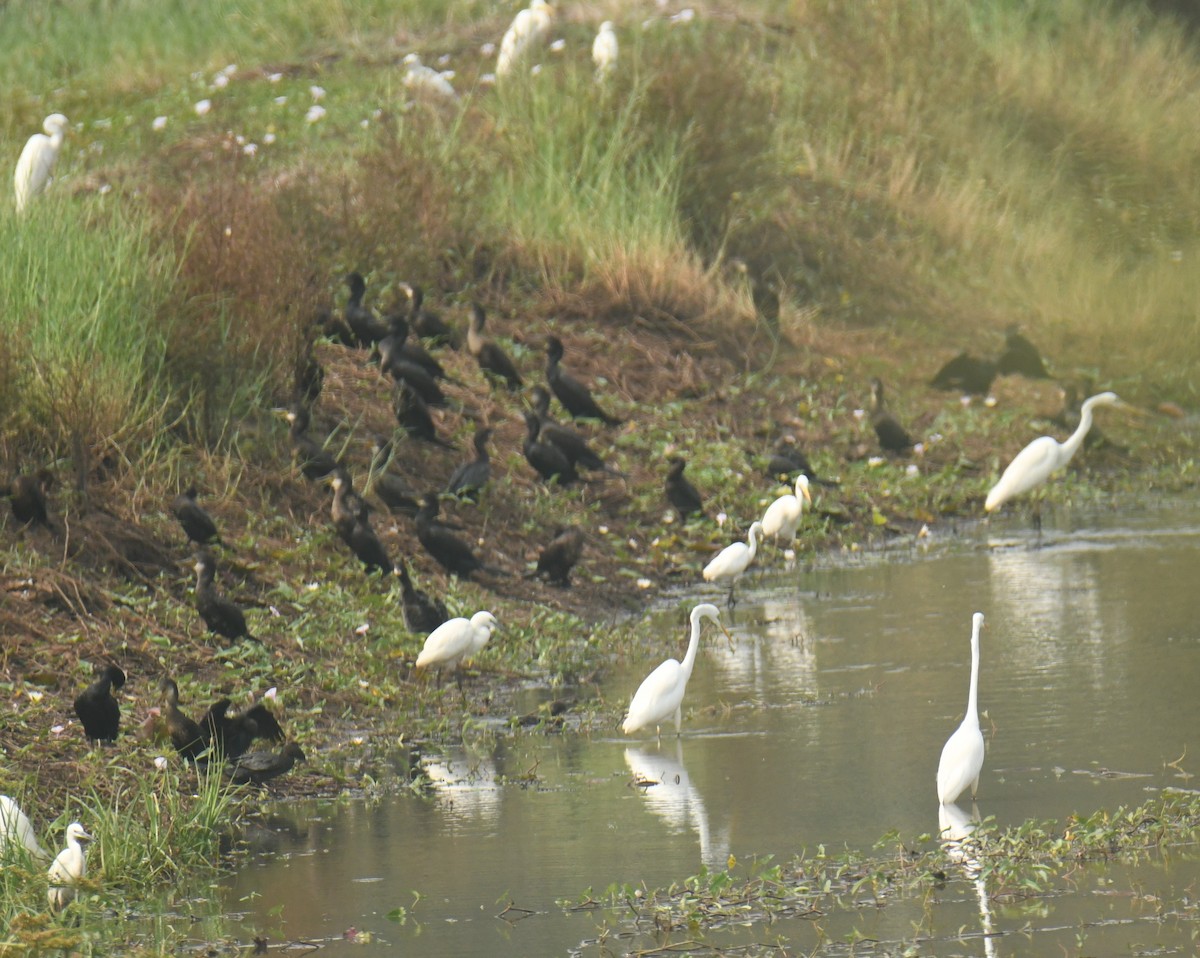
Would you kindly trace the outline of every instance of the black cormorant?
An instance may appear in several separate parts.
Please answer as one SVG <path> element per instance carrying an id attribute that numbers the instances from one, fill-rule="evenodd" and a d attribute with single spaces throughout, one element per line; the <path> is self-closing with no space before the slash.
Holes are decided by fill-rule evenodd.
<path id="1" fill-rule="evenodd" d="M 447 345 L 456 350 L 460 348 L 461 344 L 459 333 L 442 320 L 437 313 L 423 307 L 424 296 L 422 288 L 416 285 L 402 284 L 410 300 L 410 310 L 409 321 L 412 331 L 421 337 L 439 344 Z"/>
<path id="2" fill-rule="evenodd" d="M 969 395 L 986 395 L 990 389 L 997 372 L 997 363 L 975 357 L 964 351 L 945 363 L 929 383 L 931 387 L 947 391 L 957 390 Z"/>
<path id="3" fill-rule="evenodd" d="M 834 487 L 841 484 L 836 480 L 823 479 L 816 476 L 806 455 L 799 447 L 796 437 L 789 433 L 779 437 L 766 466 L 766 475 L 773 480 L 785 480 L 790 482 L 792 477 L 800 473 L 807 475 L 813 484 Z"/>
<path id="4" fill-rule="evenodd" d="M 392 457 L 393 444 L 391 440 L 380 436 L 375 436 L 372 440 L 372 459 L 369 480 L 369 488 L 390 510 L 414 517 L 419 508 L 416 493 L 403 477 L 388 468 Z"/>
<path id="5" fill-rule="evenodd" d="M 523 413 L 527 431 L 523 446 L 524 456 L 531 467 L 547 482 L 556 481 L 562 485 L 567 485 L 580 479 L 570 459 L 559 446 L 551 442 L 539 439 L 541 428 L 541 421 L 534 411 L 526 409 Z"/>
<path id="6" fill-rule="evenodd" d="M 538 385 L 533 387 L 530 393 L 533 408 L 541 423 L 539 438 L 556 446 L 562 451 L 574 467 L 594 471 L 604 471 L 619 476 L 623 474 L 605 463 L 603 459 L 591 448 L 584 436 L 571 427 L 557 422 L 549 416 L 550 394 L 544 387 Z"/>
<path id="7" fill-rule="evenodd" d="M 511 391 L 519 391 L 523 386 L 523 381 L 513 362 L 504 350 L 492 340 L 484 336 L 483 331 L 486 320 L 485 312 L 480 304 L 472 303 L 467 340 L 468 350 L 476 359 L 480 367 L 486 374 L 503 379 Z"/>
<path id="8" fill-rule="evenodd" d="M 440 511 L 437 492 L 429 492 L 424 495 L 421 508 L 416 517 L 416 528 L 419 541 L 429 554 L 450 573 L 467 578 L 480 569 L 495 574 L 503 574 L 501 570 L 488 566 L 477 557 L 469 545 L 436 520 Z"/>
<path id="9" fill-rule="evenodd" d="M 180 523 L 189 541 L 198 545 L 204 545 L 214 542 L 220 543 L 220 537 L 214 521 L 207 511 L 196 502 L 197 489 L 191 485 L 187 490 L 175 497 L 172 502 L 171 511 Z"/>
<path id="10" fill-rule="evenodd" d="M 476 453 L 475 458 L 459 465 L 449 479 L 447 486 L 448 493 L 477 501 L 479 494 L 490 479 L 490 465 L 487 444 L 492 434 L 492 429 L 481 426 L 476 429 L 473 440 L 473 445 Z"/>
<path id="11" fill-rule="evenodd" d="M 334 494 L 331 513 L 337 532 L 364 565 L 367 574 L 377 570 L 383 575 L 392 572 L 393 566 L 385 548 L 369 523 L 366 504 L 353 490 L 347 473 L 340 471 L 335 473 L 332 479 Z"/>
<path id="12" fill-rule="evenodd" d="M 164 677 L 159 683 L 159 690 L 164 696 L 163 718 L 172 744 L 178 753 L 190 761 L 194 761 L 208 748 L 200 725 L 185 715 L 178 707 L 179 693 L 176 682 L 171 677 Z"/>
<path id="13" fill-rule="evenodd" d="M 208 630 L 231 641 L 243 638 L 252 641 L 259 641 L 249 634 L 243 612 L 237 605 L 217 593 L 214 583 L 216 564 L 211 554 L 206 551 L 198 552 L 194 568 L 197 574 L 196 607 Z"/>
<path id="14" fill-rule="evenodd" d="M 587 387 L 561 368 L 560 362 L 564 352 L 563 343 L 555 336 L 549 336 L 546 343 L 547 362 L 546 369 L 546 377 L 552 391 L 564 408 L 572 418 L 590 418 L 597 419 L 610 426 L 620 425 L 623 421 L 604 412 L 595 401 Z"/>
<path id="15" fill-rule="evenodd" d="M 437 383 L 436 379 L 423 367 L 406 356 L 393 350 L 388 350 L 386 355 L 380 352 L 381 368 L 398 382 L 407 383 L 422 399 L 429 406 L 444 407 L 448 405 L 446 397 Z"/>
<path id="16" fill-rule="evenodd" d="M 255 784 L 260 785 L 291 770 L 297 762 L 306 761 L 306 757 L 298 742 L 289 742 L 278 752 L 257 751 L 243 755 L 232 765 L 229 773 L 231 781 L 235 784 Z"/>
<path id="17" fill-rule="evenodd" d="M 389 328 L 389 335 L 379 342 L 378 346 L 381 368 L 388 370 L 392 362 L 406 362 L 418 366 L 430 377 L 461 385 L 458 381 L 449 376 L 439 362 L 426 350 L 410 338 L 410 325 L 402 315 L 394 314 L 388 318 Z M 401 376 L 393 372 L 397 379 Z"/>
<path id="18" fill-rule="evenodd" d="M 310 405 L 316 402 L 323 388 L 325 374 L 324 369 L 313 353 L 311 343 L 297 358 L 294 373 L 294 384 L 293 393 L 296 401 Z"/>
<path id="19" fill-rule="evenodd" d="M 873 406 L 871 421 L 882 449 L 890 453 L 910 452 L 914 443 L 895 417 L 886 408 L 883 383 L 879 378 L 872 378 L 871 383 Z"/>
<path id="20" fill-rule="evenodd" d="M 54 529 L 48 517 L 46 494 L 55 481 L 51 472 L 46 469 L 40 469 L 32 474 L 19 474 L 2 492 L 10 498 L 13 515 L 21 524 L 28 525 L 32 523 L 42 525 L 49 529 Z"/>
<path id="21" fill-rule="evenodd" d="M 123 688 L 126 680 L 125 674 L 117 665 L 110 664 L 95 670 L 97 678 L 74 699 L 74 710 L 83 726 L 85 734 L 90 741 L 114 742 L 117 738 L 120 720 L 119 705 L 111 690 Z"/>
<path id="22" fill-rule="evenodd" d="M 402 593 L 402 611 L 406 628 L 411 632 L 418 634 L 428 634 L 451 618 L 444 602 L 431 596 L 414 585 L 405 561 L 401 559 L 396 563 L 395 574 L 400 578 Z"/>
<path id="23" fill-rule="evenodd" d="M 669 466 L 665 482 L 665 494 L 671 506 L 675 509 L 680 520 L 685 521 L 692 516 L 703 514 L 703 504 L 701 495 L 695 487 L 683 474 L 687 464 L 685 459 L 676 456 L 668 460 Z"/>
<path id="24" fill-rule="evenodd" d="M 307 433 L 310 423 L 310 414 L 303 404 L 297 403 L 283 411 L 290 425 L 289 434 L 293 449 L 293 456 L 297 466 L 305 477 L 314 481 L 326 478 L 339 467 L 338 460 Z"/>
<path id="25" fill-rule="evenodd" d="M 534 575 L 560 587 L 569 587 L 571 571 L 581 558 L 584 544 L 584 532 L 575 525 L 556 529 L 554 536 L 540 551 Z"/>
<path id="26" fill-rule="evenodd" d="M 1012 324 L 1006 328 L 1006 349 L 997 362 L 997 372 L 1002 375 L 1019 374 L 1029 378 L 1050 378 L 1037 348 L 1025 337 L 1020 333 L 1018 324 Z"/>
<path id="27" fill-rule="evenodd" d="M 393 408 L 399 424 L 411 437 L 447 448 L 454 448 L 450 443 L 438 436 L 432 416 L 426 403 L 406 380 L 398 380 L 395 394 Z"/>
<path id="28" fill-rule="evenodd" d="M 388 333 L 388 328 L 368 309 L 361 304 L 366 288 L 365 280 L 359 272 L 353 272 L 344 277 L 350 293 L 344 312 L 345 322 L 352 332 L 359 346 L 368 348 L 383 339 Z"/>
<path id="29" fill-rule="evenodd" d="M 230 698 L 222 698 L 210 706 L 198 724 L 213 754 L 230 760 L 235 759 L 247 752 L 255 739 L 262 739 L 281 742 L 287 737 L 271 709 L 262 700 L 242 712 L 232 714 L 228 711 L 232 704 Z"/>

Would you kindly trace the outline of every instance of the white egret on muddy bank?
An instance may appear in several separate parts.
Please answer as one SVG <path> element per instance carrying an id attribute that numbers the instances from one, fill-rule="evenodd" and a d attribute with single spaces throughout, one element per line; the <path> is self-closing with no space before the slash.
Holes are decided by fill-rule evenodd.
<path id="1" fill-rule="evenodd" d="M 726 547 L 707 564 L 703 571 L 703 580 L 711 582 L 729 582 L 730 586 L 728 601 L 731 606 L 735 604 L 734 589 L 736 582 L 754 560 L 757 551 L 758 537 L 763 531 L 763 524 L 756 520 L 749 529 L 747 543 L 737 542 Z"/>
<path id="2" fill-rule="evenodd" d="M 804 501 L 811 502 L 808 477 L 802 473 L 795 481 L 795 493 L 779 497 L 768 507 L 762 518 L 762 528 L 764 537 L 771 537 L 781 541 L 785 547 L 790 547 L 794 540 L 799 522 L 802 516 Z"/>
<path id="3" fill-rule="evenodd" d="M 967 711 L 961 724 L 945 743 L 941 755 L 936 779 L 939 802 L 944 805 L 953 803 L 969 785 L 974 799 L 985 754 L 985 746 L 979 723 L 977 700 L 980 657 L 980 634 L 985 616 L 977 611 L 972 618 L 971 651 L 971 673 Z"/>
<path id="4" fill-rule="evenodd" d="M 487 645 L 494 630 L 499 627 L 497 619 L 490 611 L 479 611 L 469 619 L 463 617 L 453 618 L 445 622 L 429 634 L 416 661 L 416 668 L 437 667 L 441 670 L 457 668 L 465 660 L 469 660 Z M 458 680 L 461 690 L 461 675 Z"/>

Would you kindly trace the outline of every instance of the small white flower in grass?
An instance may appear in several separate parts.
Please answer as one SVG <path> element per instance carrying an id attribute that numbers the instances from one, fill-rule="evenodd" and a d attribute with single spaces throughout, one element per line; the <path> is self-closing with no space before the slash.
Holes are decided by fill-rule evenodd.
<path id="1" fill-rule="evenodd" d="M 244 145 L 246 141 L 246 137 L 241 134 L 235 135 L 235 142 L 239 145 Z"/>
<path id="2" fill-rule="evenodd" d="M 530 70 L 530 74 L 534 76 L 539 75 L 542 71 L 542 64 L 535 64 Z"/>
<path id="3" fill-rule="evenodd" d="M 786 548 L 783 553 L 785 560 L 790 561 L 794 561 L 796 557 L 796 554 L 793 548 Z"/>
<path id="4" fill-rule="evenodd" d="M 728 514 L 722 511 L 717 514 L 716 519 L 719 528 L 723 528 L 724 524 L 728 519 Z"/>
<path id="5" fill-rule="evenodd" d="M 29 690 L 27 693 L 29 699 L 31 703 L 40 703 L 44 697 L 44 693 L 36 690 Z"/>
<path id="6" fill-rule="evenodd" d="M 288 97 L 285 95 L 281 95 L 274 98 L 273 102 L 277 105 L 285 105 L 288 101 Z"/>
<path id="7" fill-rule="evenodd" d="M 357 635 L 365 635 L 369 631 L 370 627 L 370 623 L 363 623 L 354 630 Z"/>
<path id="8" fill-rule="evenodd" d="M 905 473 L 907 477 L 914 478 L 920 475 L 920 468 L 915 464 L 911 463 L 906 466 Z"/>
<path id="9" fill-rule="evenodd" d="M 203 116 L 210 112 L 212 105 L 211 99 L 203 99 L 194 104 L 194 110 L 198 116 Z"/>
<path id="10" fill-rule="evenodd" d="M 485 42 L 480 48 L 480 54 L 485 57 L 490 57 L 496 53 L 496 44 L 492 42 Z"/>
<path id="11" fill-rule="evenodd" d="M 313 104 L 308 110 L 305 116 L 306 121 L 311 124 L 320 121 L 326 114 L 326 110 L 319 105 Z"/>
<path id="12" fill-rule="evenodd" d="M 924 454 L 925 448 L 925 443 L 919 442 L 913 445 L 913 451 L 915 455 L 920 456 Z"/>
<path id="13" fill-rule="evenodd" d="M 652 580 L 645 578 L 639 578 L 636 583 L 638 588 L 644 590 L 650 589 L 653 585 Z"/>
<path id="14" fill-rule="evenodd" d="M 278 691 L 277 687 L 271 687 L 264 693 L 263 698 L 267 700 L 273 700 L 277 699 L 278 695 Z"/>
<path id="15" fill-rule="evenodd" d="M 993 408 L 997 405 L 997 401 L 996 397 L 992 395 L 988 395 L 985 399 L 984 402 L 985 407 L 989 408 Z"/>
<path id="16" fill-rule="evenodd" d="M 231 226 L 226 226 L 223 231 L 225 237 L 231 237 L 233 232 Z"/>
<path id="17" fill-rule="evenodd" d="M 310 88 L 310 94 L 315 101 L 320 101 L 324 97 L 326 93 L 325 89 L 317 85 L 312 85 Z"/>
<path id="18" fill-rule="evenodd" d="M 882 456 L 873 456 L 868 459 L 868 466 L 874 468 L 880 466 L 886 461 Z"/>
<path id="19" fill-rule="evenodd" d="M 365 740 L 362 736 L 356 736 L 349 740 L 350 744 L 357 746 L 360 746 L 364 744 Z"/>
<path id="20" fill-rule="evenodd" d="M 97 191 L 99 195 L 106 195 L 112 191 L 112 184 L 106 183 L 98 187 Z"/>
<path id="21" fill-rule="evenodd" d="M 305 587 L 308 591 L 313 592 L 317 591 L 320 587 L 320 583 L 316 582 L 305 583 Z M 266 139 L 264 136 L 264 140 Z"/>
<path id="22" fill-rule="evenodd" d="M 560 52 L 566 47 L 566 40 L 561 38 L 555 40 L 549 45 L 549 49 L 554 52 Z"/>
<path id="23" fill-rule="evenodd" d="M 964 395 L 960 397 L 960 401 L 961 405 L 965 408 L 971 406 L 973 400 L 970 395 Z"/>
<path id="24" fill-rule="evenodd" d="M 930 530 L 927 524 L 923 524 L 921 528 L 917 534 L 917 538 L 920 539 L 930 536 Z"/>
<path id="25" fill-rule="evenodd" d="M 237 64 L 229 64 L 220 72 L 227 77 L 233 75 L 237 70 Z"/>
<path id="26" fill-rule="evenodd" d="M 365 118 L 360 121 L 360 127 L 364 129 L 369 128 L 370 124 L 370 119 Z"/>
<path id="27" fill-rule="evenodd" d="M 365 689 L 370 688 L 370 683 L 363 679 L 359 679 L 358 684 L 361 688 Z"/>
<path id="28" fill-rule="evenodd" d="M 267 75 L 266 79 L 271 83 L 277 83 L 281 81 L 283 77 L 283 73 L 272 73 Z"/>
<path id="29" fill-rule="evenodd" d="M 225 88 L 229 83 L 229 78 L 225 73 L 221 73 L 214 77 L 212 84 L 214 88 L 219 89 Z"/>
<path id="30" fill-rule="evenodd" d="M 194 82 L 203 80 L 204 76 L 203 71 L 199 71 L 191 73 L 190 79 Z"/>
<path id="31" fill-rule="evenodd" d="M 479 81 L 480 85 L 494 85 L 496 82 L 496 75 L 493 73 L 485 73 L 479 76 Z"/>
<path id="32" fill-rule="evenodd" d="M 853 410 L 852 414 L 853 418 L 857 421 L 862 421 L 865 416 L 865 410 L 861 408 Z"/>
<path id="33" fill-rule="evenodd" d="M 639 545 L 636 539 L 630 536 L 627 540 L 627 545 L 632 549 L 638 549 Z"/>
<path id="34" fill-rule="evenodd" d="M 153 761 L 155 768 L 160 771 L 165 770 L 168 766 L 168 759 L 163 756 L 156 756 Z"/>
<path id="35" fill-rule="evenodd" d="M 671 22 L 676 23 L 687 23 L 692 21 L 695 17 L 695 11 L 691 8 L 684 8 L 670 18 Z"/>
<path id="36" fill-rule="evenodd" d="M 66 730 L 66 726 L 60 724 L 58 725 L 52 726 L 50 730 L 53 735 L 58 736 L 62 734 Z"/>
<path id="37" fill-rule="evenodd" d="M 266 145 L 270 145 L 276 143 L 276 135 L 272 132 L 266 132 L 262 138 L 262 142 Z M 315 583 L 310 586 L 314 589 L 318 587 Z"/>
<path id="38" fill-rule="evenodd" d="M 251 157 L 256 156 L 258 149 L 258 145 L 254 143 L 248 143 L 243 146 L 242 151 L 244 155 Z"/>
<path id="39" fill-rule="evenodd" d="M 436 62 L 438 66 L 445 67 L 451 60 L 451 56 L 448 54 L 443 54 L 437 58 Z"/>
<path id="40" fill-rule="evenodd" d="M 610 528 L 606 525 L 601 525 L 597 528 L 597 532 L 602 535 L 608 534 Z"/>
<path id="41" fill-rule="evenodd" d="M 168 120 L 168 116 L 157 116 L 152 123 L 152 129 L 155 131 L 161 131 L 167 126 Z"/>

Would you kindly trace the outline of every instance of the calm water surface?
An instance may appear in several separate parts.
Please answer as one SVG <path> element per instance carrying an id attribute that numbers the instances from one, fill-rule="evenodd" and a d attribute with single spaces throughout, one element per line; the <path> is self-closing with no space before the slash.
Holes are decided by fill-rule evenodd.
<path id="1" fill-rule="evenodd" d="M 565 914 L 555 901 L 621 883 L 661 886 L 726 862 L 773 854 L 780 861 L 819 845 L 865 849 L 894 829 L 910 843 L 940 827 L 934 780 L 940 746 L 962 717 L 968 695 L 970 614 L 984 611 L 980 704 L 988 746 L 977 810 L 1005 825 L 1142 802 L 1162 787 L 1190 785 L 1169 762 L 1197 755 L 1200 724 L 1200 512 L 1164 508 L 1130 515 L 1089 516 L 1033 539 L 1017 518 L 970 530 L 949 548 L 936 544 L 918 559 L 908 547 L 797 571 L 768 551 L 759 578 L 746 583 L 730 626 L 733 647 L 717 632 L 708 633 L 687 693 L 683 739 L 620 736 L 617 716 L 650 666 L 685 649 L 686 623 L 680 609 L 646 620 L 648 659 L 603 689 L 615 719 L 613 731 L 589 736 L 526 733 L 422 760 L 432 789 L 375 803 L 305 804 L 281 808 L 262 839 L 265 851 L 221 889 L 230 911 L 241 913 L 246 936 L 263 930 L 278 940 L 320 940 L 335 954 L 351 949 L 340 937 L 351 926 L 377 937 L 367 950 L 403 947 L 428 956 L 601 954 L 592 941 L 609 914 Z M 951 882 L 927 912 L 924 899 L 829 918 L 823 929 L 834 938 L 855 928 L 878 939 L 908 941 L 920 926 L 950 938 L 927 954 L 1021 955 L 1074 952 L 1081 922 L 1091 923 L 1084 948 L 1099 953 L 1190 953 L 1194 922 L 1150 922 L 1146 906 L 1110 894 L 1104 865 L 1081 871 L 1077 893 L 1028 905 L 994 904 L 982 882 Z M 1123 866 L 1122 882 L 1176 897 L 1200 876 L 1200 867 L 1185 857 L 1171 865 Z M 727 945 L 782 935 L 800 952 L 818 943 L 811 925 L 800 922 L 724 933 Z M 384 917 L 399 906 L 409 910 L 403 925 Z M 685 604 L 717 596 L 698 590 Z"/>

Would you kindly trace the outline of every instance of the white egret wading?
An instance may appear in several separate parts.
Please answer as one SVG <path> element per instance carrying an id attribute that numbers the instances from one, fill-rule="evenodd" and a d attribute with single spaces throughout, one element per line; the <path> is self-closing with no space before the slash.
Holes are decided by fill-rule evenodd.
<path id="1" fill-rule="evenodd" d="M 490 611 L 478 611 L 469 620 L 462 617 L 449 619 L 430 633 L 416 662 L 416 668 L 439 667 L 439 684 L 441 670 L 458 668 L 463 661 L 471 659 L 486 646 L 492 634 L 499 626 L 497 619 Z M 458 683 L 461 691 L 461 674 L 458 675 Z"/>
<path id="2" fill-rule="evenodd" d="M 977 699 L 980 658 L 980 634 L 985 615 L 976 612 L 972 619 L 971 652 L 972 660 L 969 695 L 966 714 L 961 724 L 945 743 L 941 754 L 937 775 L 937 790 L 939 802 L 943 805 L 953 803 L 969 785 L 974 799 L 985 754 L 985 746 L 979 723 Z"/>
<path id="3" fill-rule="evenodd" d="M 12 798 L 5 795 L 0 795 L 0 860 L 11 857 L 17 848 L 22 848 L 32 857 L 43 862 L 49 860 L 49 855 L 39 844 L 30 821 Z"/>
<path id="4" fill-rule="evenodd" d="M 728 602 L 730 606 L 735 604 L 734 588 L 737 580 L 743 574 L 753 561 L 757 552 L 758 538 L 763 533 L 763 524 L 756 520 L 750 527 L 748 535 L 748 543 L 736 542 L 725 548 L 713 558 L 703 570 L 704 581 L 715 582 L 729 582 L 730 588 Z"/>

